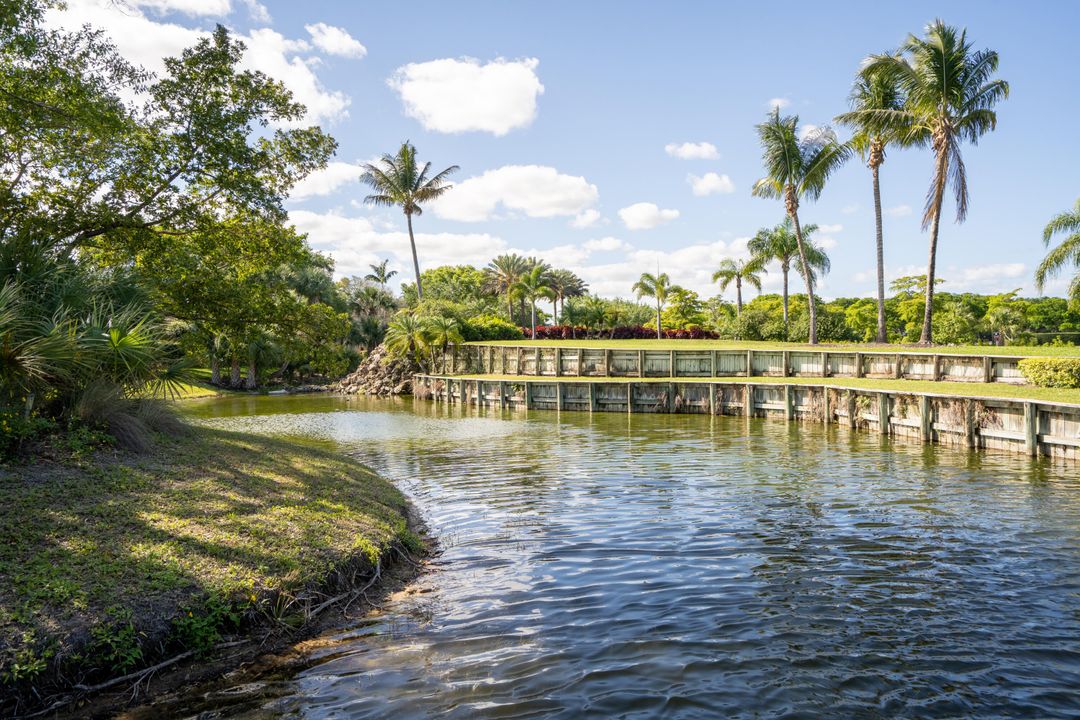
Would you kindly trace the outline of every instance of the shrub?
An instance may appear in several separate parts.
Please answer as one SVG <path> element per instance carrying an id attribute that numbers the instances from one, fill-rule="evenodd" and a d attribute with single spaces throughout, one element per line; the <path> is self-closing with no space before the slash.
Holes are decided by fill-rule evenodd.
<path id="1" fill-rule="evenodd" d="M 1024 358 L 1019 363 L 1019 368 L 1026 379 L 1033 384 L 1040 387 L 1057 388 L 1080 388 L 1080 358 Z"/>
<path id="2" fill-rule="evenodd" d="M 465 341 L 514 340 L 522 339 L 524 336 L 522 330 L 504 319 L 490 315 L 481 315 L 470 319 L 462 326 L 461 333 Z"/>

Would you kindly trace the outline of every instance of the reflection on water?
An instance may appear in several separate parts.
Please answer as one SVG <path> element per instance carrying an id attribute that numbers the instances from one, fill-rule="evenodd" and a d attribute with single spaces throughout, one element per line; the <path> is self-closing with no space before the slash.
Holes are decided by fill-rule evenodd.
<path id="1" fill-rule="evenodd" d="M 419 592 L 389 605 L 384 614 L 338 632 L 296 672 L 204 696 L 196 692 L 165 714 L 198 708 L 215 717 L 814 717 L 1059 717 L 1080 714 L 1080 483 L 1073 469 L 1009 457 L 900 444 L 840 430 L 724 417 L 481 411 L 394 400 L 287 397 L 222 399 L 192 405 L 192 412 L 213 426 L 320 438 L 334 442 L 398 483 L 420 508 L 443 546 Z"/>

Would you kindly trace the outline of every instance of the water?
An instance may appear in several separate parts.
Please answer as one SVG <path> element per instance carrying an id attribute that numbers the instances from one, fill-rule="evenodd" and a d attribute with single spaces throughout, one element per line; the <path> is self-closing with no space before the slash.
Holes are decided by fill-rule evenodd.
<path id="1" fill-rule="evenodd" d="M 382 614 L 334 632 L 295 669 L 207 695 L 198 689 L 162 714 L 207 711 L 206 717 L 274 718 L 805 717 L 1063 717 L 1080 715 L 1080 480 L 1075 469 L 1018 458 L 904 444 L 830 428 L 723 417 L 480 411 L 409 402 L 296 397 L 224 399 L 193 405 L 193 413 L 214 426 L 313 437 L 332 442 L 395 481 L 418 505 L 443 549 L 414 593 L 390 603 Z"/>

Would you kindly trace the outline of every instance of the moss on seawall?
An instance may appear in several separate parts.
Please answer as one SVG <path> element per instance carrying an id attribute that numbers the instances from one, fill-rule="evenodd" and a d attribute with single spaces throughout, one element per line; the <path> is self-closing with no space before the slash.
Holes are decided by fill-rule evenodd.
<path id="1" fill-rule="evenodd" d="M 92 690 L 130 690 L 146 668 L 170 667 L 173 660 L 202 662 L 221 646 L 274 634 L 296 639 L 298 630 L 313 628 L 321 611 L 366 599 L 395 558 L 412 567 L 411 556 L 424 552 L 424 544 L 410 526 L 408 501 L 394 486 L 354 460 L 326 449 L 294 441 L 196 427 L 182 437 L 162 440 L 153 452 L 139 456 L 112 451 L 55 452 L 29 463 L 0 468 L 0 716 L 19 716 L 55 706 L 71 713 Z"/>

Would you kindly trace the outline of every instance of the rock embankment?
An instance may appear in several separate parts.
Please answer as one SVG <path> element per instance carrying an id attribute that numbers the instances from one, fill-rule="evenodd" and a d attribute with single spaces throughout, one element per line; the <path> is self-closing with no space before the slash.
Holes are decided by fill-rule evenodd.
<path id="1" fill-rule="evenodd" d="M 412 393 L 412 377 L 416 369 L 407 359 L 391 357 L 385 346 L 380 345 L 359 365 L 355 371 L 340 381 L 334 389 L 345 394 L 363 394 L 383 396 L 407 394 Z"/>

